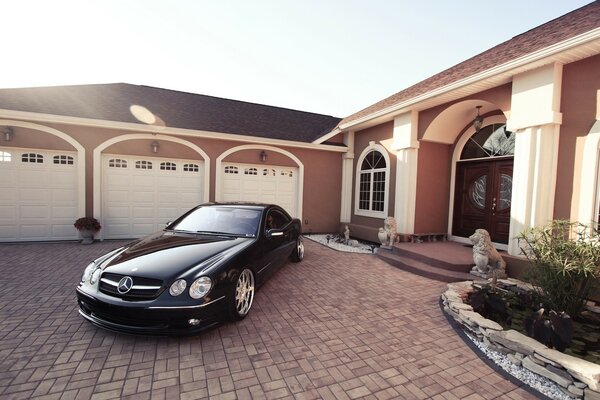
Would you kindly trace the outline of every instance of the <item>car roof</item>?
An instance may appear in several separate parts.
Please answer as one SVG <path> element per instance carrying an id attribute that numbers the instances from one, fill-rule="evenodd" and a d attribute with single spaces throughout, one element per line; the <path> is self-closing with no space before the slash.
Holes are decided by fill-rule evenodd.
<path id="1" fill-rule="evenodd" d="M 205 203 L 200 206 L 230 206 L 234 207 L 239 206 L 245 207 L 260 208 L 265 209 L 271 207 L 276 207 L 280 208 L 282 207 L 272 204 L 253 202 L 236 201 L 234 202 L 215 202 Z"/>

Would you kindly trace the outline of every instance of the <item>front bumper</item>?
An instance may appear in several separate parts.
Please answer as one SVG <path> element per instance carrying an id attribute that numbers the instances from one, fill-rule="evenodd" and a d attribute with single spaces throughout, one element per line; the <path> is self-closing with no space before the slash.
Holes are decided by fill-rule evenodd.
<path id="1" fill-rule="evenodd" d="M 227 315 L 226 298 L 222 296 L 199 305 L 181 306 L 160 306 L 151 301 L 135 302 L 126 302 L 119 299 L 102 299 L 103 294 L 96 296 L 77 287 L 76 291 L 80 314 L 86 319 L 96 325 L 109 330 L 132 334 L 157 335 L 187 335 L 196 334 L 225 320 Z M 191 319 L 198 320 L 198 324 L 189 324 Z"/>

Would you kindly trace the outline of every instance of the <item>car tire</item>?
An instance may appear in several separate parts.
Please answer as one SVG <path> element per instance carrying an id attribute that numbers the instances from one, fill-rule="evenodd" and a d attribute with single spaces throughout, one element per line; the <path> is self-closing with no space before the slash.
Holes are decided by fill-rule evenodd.
<path id="1" fill-rule="evenodd" d="M 229 313 L 232 320 L 241 320 L 247 316 L 252 306 L 256 287 L 255 286 L 255 282 L 254 275 L 251 269 L 246 268 L 239 274 L 233 287 L 232 293 L 230 297 L 229 308 Z"/>
<path id="2" fill-rule="evenodd" d="M 291 261 L 294 262 L 299 262 L 303 260 L 304 256 L 304 246 L 303 239 L 301 235 L 300 234 L 296 240 L 296 242 L 295 247 L 291 255 Z"/>

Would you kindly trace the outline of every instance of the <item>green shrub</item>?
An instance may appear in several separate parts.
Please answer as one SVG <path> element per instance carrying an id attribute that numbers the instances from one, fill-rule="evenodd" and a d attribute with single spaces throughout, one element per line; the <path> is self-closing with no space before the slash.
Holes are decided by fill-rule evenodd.
<path id="1" fill-rule="evenodd" d="M 518 238 L 521 250 L 527 257 L 531 265 L 527 278 L 534 285 L 546 308 L 559 312 L 563 311 L 572 316 L 576 316 L 582 311 L 586 301 L 597 284 L 600 277 L 600 234 L 597 228 L 587 226 L 581 223 L 562 220 L 555 220 L 544 226 L 528 229 L 521 233 Z"/>

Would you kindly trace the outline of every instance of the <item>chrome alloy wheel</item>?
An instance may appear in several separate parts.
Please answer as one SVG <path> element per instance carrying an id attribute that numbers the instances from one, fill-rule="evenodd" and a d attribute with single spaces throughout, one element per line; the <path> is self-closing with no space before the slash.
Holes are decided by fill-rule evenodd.
<path id="1" fill-rule="evenodd" d="M 297 257 L 299 261 L 303 260 L 304 256 L 304 244 L 303 240 L 301 236 L 299 236 L 296 242 L 296 247 Z"/>
<path id="2" fill-rule="evenodd" d="M 255 289 L 253 272 L 249 269 L 244 269 L 241 273 L 237 281 L 235 295 L 236 310 L 237 314 L 241 317 L 245 316 L 249 311 L 252 305 Z"/>

